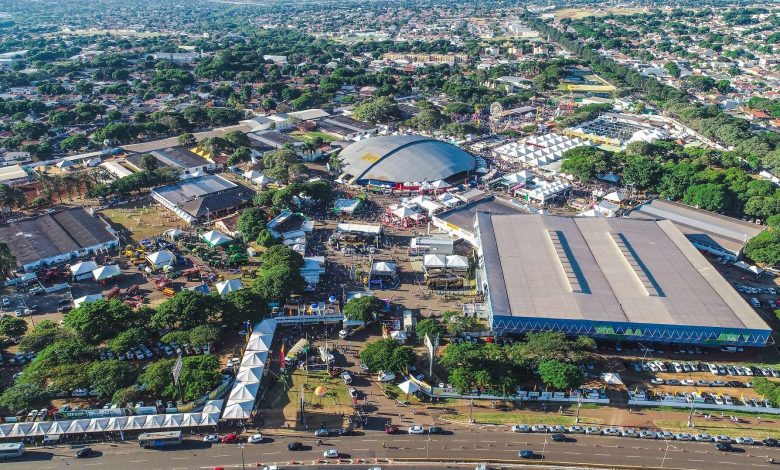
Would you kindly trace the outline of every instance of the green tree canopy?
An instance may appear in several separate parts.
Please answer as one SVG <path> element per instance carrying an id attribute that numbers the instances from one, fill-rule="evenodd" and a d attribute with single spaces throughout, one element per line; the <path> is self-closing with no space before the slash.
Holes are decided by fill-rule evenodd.
<path id="1" fill-rule="evenodd" d="M 27 332 L 28 328 L 27 322 L 24 319 L 15 317 L 8 315 L 3 315 L 0 319 L 0 337 L 6 338 L 6 339 L 19 337 L 23 335 Z"/>
<path id="2" fill-rule="evenodd" d="M 115 360 L 110 360 L 106 361 L 99 361 L 93 362 L 89 369 L 90 389 L 98 392 L 100 398 L 112 397 L 119 389 L 127 387 L 133 384 L 138 376 L 138 372 L 135 366 L 126 362 Z"/>
<path id="3" fill-rule="evenodd" d="M 361 360 L 371 372 L 385 371 L 388 372 L 403 372 L 416 361 L 416 357 L 412 349 L 407 346 L 403 346 L 400 342 L 390 339 L 381 339 L 368 344 L 360 353 Z"/>
<path id="4" fill-rule="evenodd" d="M 169 328 L 190 329 L 206 323 L 220 324 L 223 319 L 224 302 L 219 296 L 203 294 L 195 291 L 185 289 L 179 292 L 173 297 L 162 303 L 156 310 L 151 319 L 152 326 L 156 328 Z"/>
<path id="5" fill-rule="evenodd" d="M 384 309 L 384 303 L 379 299 L 373 296 L 361 296 L 361 297 L 350 299 L 344 306 L 343 311 L 344 315 L 347 319 L 355 321 L 370 322 L 377 318 Z"/>
<path id="6" fill-rule="evenodd" d="M 433 340 L 438 337 L 446 333 L 446 330 L 440 322 L 432 318 L 426 318 L 418 321 L 416 325 L 416 334 L 419 341 L 423 341 L 426 334 Z"/>
<path id="7" fill-rule="evenodd" d="M 72 329 L 89 341 L 95 343 L 112 337 L 120 331 L 133 323 L 133 312 L 127 304 L 117 299 L 101 300 L 83 304 L 69 313 L 64 320 L 64 325 Z"/>
<path id="8" fill-rule="evenodd" d="M 577 365 L 569 363 L 561 362 L 554 360 L 548 360 L 539 364 L 538 369 L 539 374 L 542 381 L 545 385 L 552 387 L 558 390 L 569 390 L 578 387 L 584 379 L 583 373 Z"/>

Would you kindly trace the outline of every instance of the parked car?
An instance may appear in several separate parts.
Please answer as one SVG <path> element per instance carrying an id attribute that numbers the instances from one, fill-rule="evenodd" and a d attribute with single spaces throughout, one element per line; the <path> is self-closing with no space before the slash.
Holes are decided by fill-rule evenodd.
<path id="1" fill-rule="evenodd" d="M 601 434 L 601 430 L 599 427 L 595 426 L 590 426 L 585 429 L 585 433 L 588 435 L 599 435 Z"/>
<path id="2" fill-rule="evenodd" d="M 750 445 L 754 444 L 754 440 L 752 438 L 748 437 L 737 437 L 735 440 L 736 443 L 741 444 Z"/>
<path id="3" fill-rule="evenodd" d="M 353 399 L 357 399 L 359 395 L 358 396 L 358 391 L 354 388 L 349 388 L 348 392 L 351 398 Z"/>
<path id="4" fill-rule="evenodd" d="M 238 443 L 239 441 L 239 437 L 236 433 L 232 433 L 225 436 L 221 436 L 220 439 L 220 443 Z"/>
<path id="5" fill-rule="evenodd" d="M 417 425 L 413 425 L 408 428 L 408 433 L 411 434 L 424 434 L 424 430 L 423 426 Z"/>
<path id="6" fill-rule="evenodd" d="M 716 435 L 714 439 L 716 443 L 731 443 L 731 439 L 729 436 L 723 435 Z"/>
<path id="7" fill-rule="evenodd" d="M 398 427 L 395 425 L 386 425 L 385 428 L 385 432 L 388 434 L 397 434 L 399 431 Z"/>
<path id="8" fill-rule="evenodd" d="M 531 431 L 531 428 L 527 425 L 522 424 L 524 425 L 514 425 L 510 428 L 512 432 L 517 432 L 526 433 Z"/>
<path id="9" fill-rule="evenodd" d="M 620 435 L 620 430 L 617 428 L 611 427 L 607 427 L 609 428 L 604 428 L 602 432 L 603 432 L 604 435 L 616 436 Z"/>
<path id="10" fill-rule="evenodd" d="M 444 429 L 438 426 L 431 426 L 428 431 L 430 435 L 431 434 L 442 434 Z"/>
<path id="11" fill-rule="evenodd" d="M 732 443 L 728 443 L 722 442 L 724 443 L 717 443 L 716 445 L 716 449 L 720 451 L 726 452 L 734 450 L 731 444 Z"/>
<path id="12" fill-rule="evenodd" d="M 339 457 L 339 453 L 337 449 L 329 449 L 323 452 L 323 457 L 328 458 L 337 458 Z"/>
<path id="13" fill-rule="evenodd" d="M 93 451 L 90 447 L 84 447 L 82 448 L 77 450 L 75 454 L 76 459 L 77 458 L 87 458 L 91 456 Z"/>
<path id="14" fill-rule="evenodd" d="M 247 438 L 247 443 L 254 444 L 263 442 L 263 438 L 262 434 L 257 433 L 252 435 Z"/>
<path id="15" fill-rule="evenodd" d="M 548 432 L 548 429 L 546 425 L 541 424 L 537 424 L 532 426 L 532 432 L 539 433 L 544 433 Z"/>
<path id="16" fill-rule="evenodd" d="M 711 442 L 714 440 L 712 436 L 706 433 L 699 433 L 701 434 L 697 434 L 694 436 L 694 440 L 700 442 Z"/>
<path id="17" fill-rule="evenodd" d="M 567 430 L 567 431 L 571 433 L 580 434 L 585 433 L 585 429 L 583 427 L 576 425 L 568 427 Z"/>
<path id="18" fill-rule="evenodd" d="M 564 434 L 560 433 L 556 433 L 551 435 L 551 439 L 556 442 L 564 442 L 566 441 L 566 437 Z"/>
<path id="19" fill-rule="evenodd" d="M 325 437 L 329 436 L 329 430 L 325 428 L 321 428 L 314 431 L 315 438 L 316 437 Z"/>
<path id="20" fill-rule="evenodd" d="M 649 439 L 655 439 L 658 437 L 656 432 L 647 430 L 644 430 L 640 431 L 639 436 L 640 438 Z"/>
<path id="21" fill-rule="evenodd" d="M 220 440 L 220 436 L 216 434 L 209 434 L 205 436 L 204 435 L 203 442 L 212 443 L 218 443 Z"/>
<path id="22" fill-rule="evenodd" d="M 690 434 L 686 433 L 678 433 L 676 434 L 675 435 L 675 439 L 681 441 L 689 441 L 693 438 L 692 437 Z"/>

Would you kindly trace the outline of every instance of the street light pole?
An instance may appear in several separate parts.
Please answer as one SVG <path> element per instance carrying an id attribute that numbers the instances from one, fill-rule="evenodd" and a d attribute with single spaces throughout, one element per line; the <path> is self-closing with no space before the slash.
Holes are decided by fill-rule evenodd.
<path id="1" fill-rule="evenodd" d="M 575 418 L 575 424 L 579 424 L 579 420 L 580 410 L 582 402 L 582 397 L 581 392 L 578 393 L 577 410 Z"/>
<path id="2" fill-rule="evenodd" d="M 474 405 L 473 398 L 470 401 L 470 406 L 469 419 L 469 423 L 473 423 L 473 403 Z"/>
<path id="3" fill-rule="evenodd" d="M 687 426 L 691 428 L 695 427 L 695 425 L 693 420 L 694 408 L 694 403 L 692 400 L 691 403 L 690 411 L 688 419 Z"/>

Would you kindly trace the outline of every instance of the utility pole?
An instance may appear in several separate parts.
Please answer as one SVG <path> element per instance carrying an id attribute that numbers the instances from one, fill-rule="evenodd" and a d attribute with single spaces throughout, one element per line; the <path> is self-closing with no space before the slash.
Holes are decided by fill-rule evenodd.
<path id="1" fill-rule="evenodd" d="M 473 423 L 474 422 L 473 417 L 473 403 L 474 405 L 473 397 L 470 401 L 469 421 L 469 423 Z"/>
<path id="2" fill-rule="evenodd" d="M 577 403 L 577 410 L 575 418 L 575 424 L 579 424 L 579 420 L 580 410 L 582 402 L 582 396 L 581 392 L 578 392 Z"/>
<path id="3" fill-rule="evenodd" d="M 691 404 L 690 411 L 688 419 L 687 426 L 691 428 L 695 427 L 695 424 L 693 420 L 694 408 L 694 403 L 692 399 Z"/>

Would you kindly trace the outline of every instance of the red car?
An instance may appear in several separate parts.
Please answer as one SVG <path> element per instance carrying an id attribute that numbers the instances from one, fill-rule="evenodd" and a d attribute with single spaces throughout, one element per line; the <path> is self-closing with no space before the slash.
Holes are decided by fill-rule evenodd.
<path id="1" fill-rule="evenodd" d="M 385 428 L 385 432 L 388 434 L 397 434 L 399 431 L 398 427 L 395 425 L 386 425 Z"/>
<path id="2" fill-rule="evenodd" d="M 238 443 L 239 441 L 239 436 L 234 433 L 232 433 L 227 435 L 220 438 L 220 442 L 223 443 Z"/>

